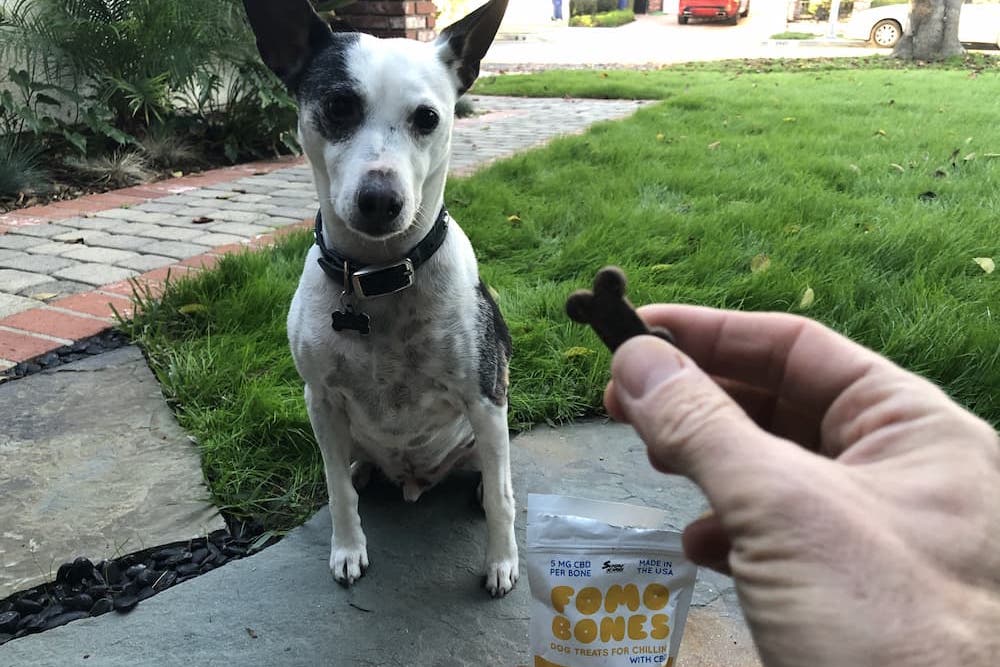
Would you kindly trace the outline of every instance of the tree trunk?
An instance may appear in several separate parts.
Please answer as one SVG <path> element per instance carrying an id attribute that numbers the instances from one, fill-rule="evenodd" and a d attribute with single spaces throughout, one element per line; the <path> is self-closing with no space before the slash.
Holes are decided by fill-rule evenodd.
<path id="1" fill-rule="evenodd" d="M 910 28 L 898 43 L 893 53 L 895 57 L 910 60 L 939 60 L 966 52 L 958 40 L 959 18 L 963 0 L 913 0 L 910 15 Z"/>

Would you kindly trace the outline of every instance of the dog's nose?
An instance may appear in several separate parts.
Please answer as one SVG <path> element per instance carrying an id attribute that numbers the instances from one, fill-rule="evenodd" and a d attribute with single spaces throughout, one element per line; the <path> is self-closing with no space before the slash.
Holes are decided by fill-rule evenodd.
<path id="1" fill-rule="evenodd" d="M 402 198 L 387 176 L 383 174 L 376 172 L 363 183 L 358 193 L 357 202 L 358 210 L 366 226 L 374 231 L 383 233 L 390 230 L 393 222 L 399 215 L 403 206 Z"/>

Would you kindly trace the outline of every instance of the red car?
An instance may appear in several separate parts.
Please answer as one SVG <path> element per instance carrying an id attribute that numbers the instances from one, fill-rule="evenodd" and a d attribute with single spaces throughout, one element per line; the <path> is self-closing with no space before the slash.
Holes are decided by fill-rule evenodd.
<path id="1" fill-rule="evenodd" d="M 700 18 L 722 20 L 732 25 L 736 25 L 741 17 L 747 17 L 749 10 L 749 0 L 679 0 L 678 19 L 679 24 L 687 24 L 691 18 Z"/>

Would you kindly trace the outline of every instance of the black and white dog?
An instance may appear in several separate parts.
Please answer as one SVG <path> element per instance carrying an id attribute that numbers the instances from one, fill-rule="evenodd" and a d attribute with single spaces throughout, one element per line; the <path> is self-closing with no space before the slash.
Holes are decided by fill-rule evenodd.
<path id="1" fill-rule="evenodd" d="M 497 306 L 480 279 L 471 243 L 443 207 L 456 98 L 472 86 L 506 9 L 507 0 L 493 0 L 446 29 L 433 44 L 331 30 L 305 0 L 244 0 L 263 61 L 284 81 L 299 102 L 299 138 L 312 168 L 320 205 L 315 244 L 310 251 L 288 317 L 288 335 L 296 366 L 305 383 L 305 398 L 311 423 L 323 457 L 333 526 L 330 566 L 336 580 L 347 586 L 362 576 L 369 563 L 355 486 L 374 466 L 402 487 L 405 499 L 413 501 L 460 463 L 479 467 L 488 534 L 485 561 L 486 588 L 496 597 L 509 592 L 519 577 L 507 424 L 508 365 L 511 349 L 509 334 Z"/>

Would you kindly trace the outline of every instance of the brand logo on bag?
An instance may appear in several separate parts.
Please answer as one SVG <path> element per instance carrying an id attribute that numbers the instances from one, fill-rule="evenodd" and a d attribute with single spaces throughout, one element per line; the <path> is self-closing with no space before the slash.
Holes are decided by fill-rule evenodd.
<path id="1" fill-rule="evenodd" d="M 624 563 L 613 563 L 609 560 L 602 563 L 602 570 L 606 573 L 622 573 L 624 570 Z"/>
<path id="2" fill-rule="evenodd" d="M 577 590 L 573 587 L 564 585 L 553 587 L 550 591 L 550 602 L 557 613 L 552 620 L 551 628 L 553 638 L 566 641 L 574 639 L 583 644 L 589 644 L 599 639 L 602 644 L 612 641 L 622 641 L 627 637 L 632 640 L 642 640 L 648 638 L 659 640 L 665 639 L 670 633 L 669 616 L 664 612 L 670 598 L 670 589 L 661 583 L 651 583 L 641 590 L 634 583 L 623 586 L 616 584 L 605 590 L 591 586 Z M 564 614 L 571 604 L 582 618 L 574 622 Z"/>

